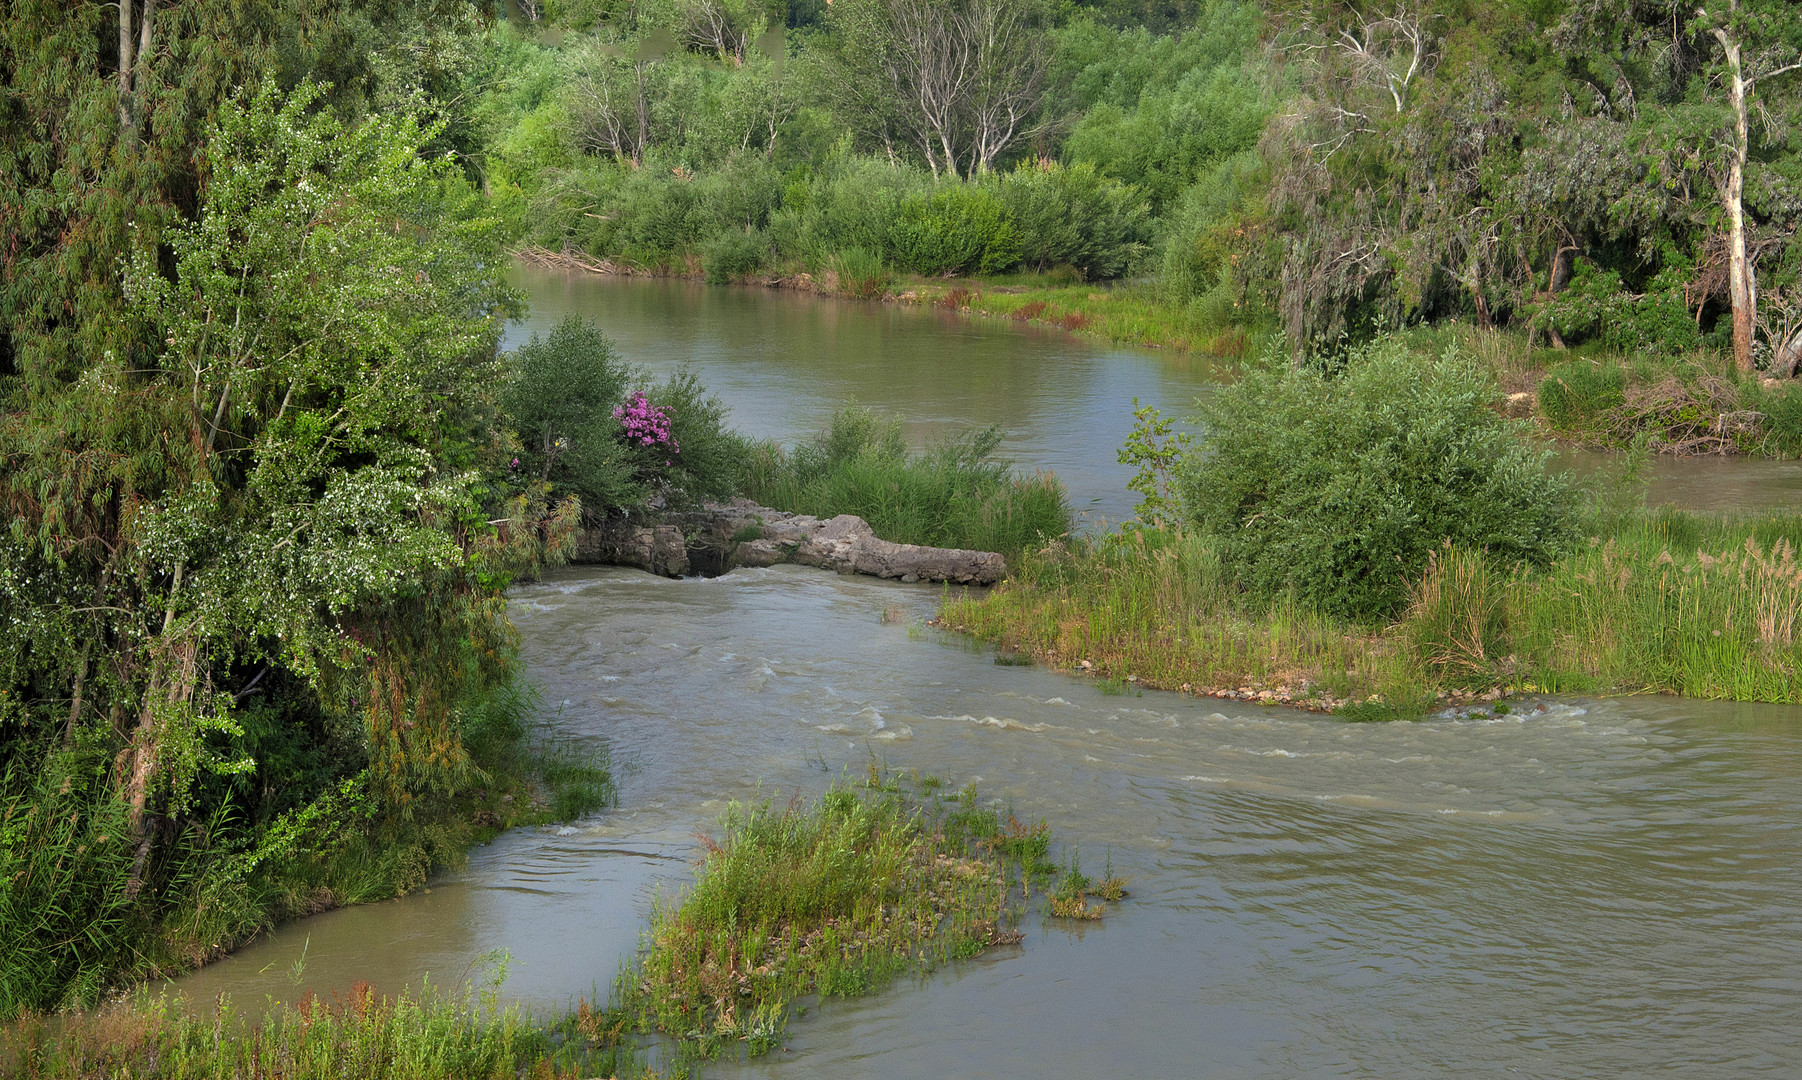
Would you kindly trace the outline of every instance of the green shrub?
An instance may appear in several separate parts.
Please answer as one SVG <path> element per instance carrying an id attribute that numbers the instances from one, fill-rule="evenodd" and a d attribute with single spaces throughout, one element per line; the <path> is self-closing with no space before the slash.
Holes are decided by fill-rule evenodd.
<path id="1" fill-rule="evenodd" d="M 999 179 L 998 192 L 1019 239 L 1020 265 L 1040 272 L 1059 266 L 1073 267 L 1087 279 L 1108 279 L 1124 275 L 1147 251 L 1150 234 L 1150 209 L 1137 189 L 1100 174 L 1090 163 L 1071 166 L 1026 163 Z"/>
<path id="2" fill-rule="evenodd" d="M 595 252 L 650 266 L 668 265 L 709 231 L 699 205 L 699 188 L 666 168 L 649 165 L 625 172 L 612 193 L 612 199 L 599 203 L 602 228 L 595 236 Z"/>
<path id="3" fill-rule="evenodd" d="M 1537 404 L 1540 414 L 1555 428 L 1570 431 L 1581 430 L 1595 424 L 1607 411 L 1623 404 L 1626 381 L 1625 372 L 1617 363 L 1578 359 L 1552 367 L 1538 385 Z"/>
<path id="4" fill-rule="evenodd" d="M 741 230 L 722 233 L 703 245 L 701 252 L 707 282 L 715 284 L 723 284 L 749 277 L 761 269 L 767 260 L 769 247 L 767 239 L 759 233 Z"/>
<path id="5" fill-rule="evenodd" d="M 907 197 L 900 202 L 889 225 L 884 252 L 900 267 L 925 275 L 996 273 L 1011 267 L 1020 260 L 1020 239 L 1001 199 L 985 186 L 949 181 L 930 192 Z"/>
<path id="6" fill-rule="evenodd" d="M 643 498 L 636 458 L 620 440 L 620 425 L 611 412 L 624 398 L 632 375 L 603 332 L 588 321 L 572 315 L 559 322 L 545 338 L 537 335 L 514 353 L 514 379 L 502 390 L 501 403 L 521 439 L 518 473 L 521 479 L 549 483 L 555 491 L 576 493 L 591 510 L 634 504 Z"/>
<path id="7" fill-rule="evenodd" d="M 1085 107 L 1063 147 L 1067 161 L 1094 163 L 1109 174 L 1141 188 L 1160 210 L 1174 202 L 1182 190 L 1214 163 L 1255 146 L 1262 134 L 1268 105 L 1258 79 L 1246 77 L 1245 57 L 1256 49 L 1263 27 L 1262 5 L 1232 2 L 1208 3 L 1191 30 L 1178 34 L 1157 37 L 1140 28 L 1116 32 L 1075 22 L 1060 33 L 1068 58 L 1080 65 L 1071 82 L 1070 95 Z"/>
<path id="8" fill-rule="evenodd" d="M 685 370 L 672 375 L 665 383 L 648 391 L 648 398 L 667 413 L 678 450 L 667 458 L 651 454 L 645 465 L 666 485 L 666 497 L 679 504 L 731 496 L 746 453 L 746 440 L 725 425 L 726 408 L 716 396 L 709 394 L 693 373 Z"/>
<path id="9" fill-rule="evenodd" d="M 1572 531 L 1573 499 L 1568 482 L 1545 472 L 1546 457 L 1519 439 L 1516 425 L 1494 410 L 1498 392 L 1486 373 L 1449 351 L 1439 359 L 1412 356 L 1392 337 L 1352 351 L 1338 376 L 1268 358 L 1201 403 L 1200 416 L 1208 431 L 1178 481 L 1188 514 L 1199 530 L 1220 540 L 1224 559 L 1242 585 L 1267 596 L 1287 592 L 1329 614 L 1364 619 L 1391 616 L 1407 598 L 1407 584 L 1423 571 L 1429 554 L 1447 540 L 1511 562 L 1547 563 L 1566 544 Z"/>
<path id="10" fill-rule="evenodd" d="M 1587 258 L 1577 258 L 1567 287 L 1547 300 L 1527 305 L 1522 311 L 1534 326 L 1553 328 L 1572 344 L 1594 341 L 1611 350 L 1677 354 L 1699 347 L 1703 338 L 1687 302 L 1686 283 L 1693 275 L 1693 263 L 1671 252 L 1666 252 L 1667 265 L 1647 282 L 1644 294 L 1635 294 L 1625 288 L 1620 273 L 1605 269 Z"/>
<path id="11" fill-rule="evenodd" d="M 1254 199 L 1264 166 L 1257 153 L 1248 152 L 1234 156 L 1210 170 L 1185 191 L 1163 220 L 1159 259 L 1161 284 L 1173 300 L 1191 303 L 1206 324 L 1219 326 L 1242 321 L 1247 313 L 1233 306 L 1240 292 L 1234 271 L 1234 256 L 1240 254 L 1244 241 L 1242 225 L 1248 202 Z"/>
<path id="12" fill-rule="evenodd" d="M 880 256 L 887 248 L 893 221 L 903 198 L 930 189 L 931 177 L 917 170 L 893 167 L 873 159 L 831 162 L 811 182 L 797 181 L 784 190 L 783 209 L 771 216 L 770 231 L 780 256 L 801 260 L 809 266 L 826 265 L 837 252 L 858 249 Z"/>

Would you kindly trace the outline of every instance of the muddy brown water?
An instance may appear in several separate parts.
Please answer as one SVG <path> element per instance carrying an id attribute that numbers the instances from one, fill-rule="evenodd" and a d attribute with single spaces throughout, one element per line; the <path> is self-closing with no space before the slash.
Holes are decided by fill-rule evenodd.
<path id="1" fill-rule="evenodd" d="M 514 831 L 414 896 L 301 920 L 179 983 L 193 998 L 286 999 L 367 979 L 380 989 L 481 977 L 506 952 L 506 995 L 549 1010 L 605 988 L 635 945 L 654 896 L 688 880 L 697 829 L 710 829 L 728 801 L 816 793 L 838 777 L 862 777 L 872 760 L 978 789 L 1052 825 L 1092 872 L 1109 860 L 1133 892 L 1098 926 L 1027 916 L 1025 942 L 865 999 L 828 1001 L 797 1021 L 784 1049 L 756 1062 L 711 1066 L 707 1074 L 783 1077 L 1289 1076 L 1802 1076 L 1802 717 L 1796 709 L 1651 698 L 1537 701 L 1503 718 L 1447 714 L 1412 723 L 1353 725 L 1303 713 L 1160 694 L 1107 696 L 1091 681 L 1034 668 L 997 666 L 988 652 L 924 626 L 938 590 L 780 566 L 712 579 L 666 580 L 626 570 L 572 567 L 514 592 L 511 611 L 560 736 L 611 751 L 620 779 L 620 806 L 568 826 Z M 1106 375 L 1116 354 L 1065 338 L 1046 349 Z M 1189 392 L 1152 357 L 1128 357 L 1130 376 Z M 906 411 L 911 378 L 880 399 L 870 374 L 859 399 Z M 795 379 L 768 355 L 739 376 Z M 776 298 L 782 323 L 827 318 Z M 628 283 L 645 294 L 689 295 L 683 283 Z M 896 312 L 858 308 L 856 317 L 892 327 Z M 1014 333 L 1014 349 L 1032 353 L 1045 339 Z M 831 411 L 825 390 L 796 406 Z M 937 334 L 934 312 L 907 333 Z"/>

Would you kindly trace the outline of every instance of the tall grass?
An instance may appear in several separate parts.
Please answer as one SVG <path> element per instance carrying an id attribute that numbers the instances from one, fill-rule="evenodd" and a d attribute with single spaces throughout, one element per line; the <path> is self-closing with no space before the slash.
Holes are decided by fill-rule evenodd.
<path id="1" fill-rule="evenodd" d="M 1543 572 L 1507 571 L 1490 566 L 1480 553 L 1451 550 L 1429 569 L 1400 628 L 1421 661 L 1439 680 L 1456 685 L 1505 683 L 1549 691 L 1652 691 L 1707 698 L 1802 703 L 1802 641 L 1796 621 L 1802 614 L 1802 566 L 1795 553 L 1802 538 L 1802 515 L 1791 512 L 1755 517 L 1720 517 L 1667 511 L 1643 515 L 1606 539 L 1599 537 Z"/>
<path id="2" fill-rule="evenodd" d="M 38 1080 L 90 1078 L 282 1077 L 286 1080 L 512 1080 L 525 1074 L 545 1079 L 638 1072 L 631 1057 L 555 1038 L 552 1031 L 513 1008 L 501 1008 L 491 995 L 440 995 L 427 986 L 420 994 L 393 999 L 377 996 L 363 984 L 329 1002 L 310 998 L 290 1007 L 272 1008 L 255 1020 L 240 1016 L 224 1001 L 211 1016 L 192 1016 L 176 998 L 142 996 L 89 1013 L 52 1017 L 28 1014 L 0 1030 L 0 1077 Z"/>
<path id="3" fill-rule="evenodd" d="M 1250 695 L 1267 691 L 1273 699 L 1339 705 L 1376 695 L 1393 702 L 1421 694 L 1410 663 L 1378 631 L 1313 611 L 1286 595 L 1267 602 L 1244 595 L 1226 571 L 1217 542 L 1176 529 L 1133 528 L 1029 555 L 1010 580 L 984 597 L 948 596 L 938 616 L 944 625 L 1029 653 L 1054 667 L 1081 668 L 1110 679 L 1132 679 L 1142 686 Z"/>
<path id="4" fill-rule="evenodd" d="M 1265 603 L 1245 595 L 1222 573 L 1218 553 L 1207 539 L 1174 531 L 1133 529 L 1028 560 L 1014 578 L 984 598 L 948 597 L 938 617 L 946 625 L 1032 654 L 1050 665 L 1081 669 L 1150 686 L 1310 704 L 1359 716 L 1416 714 L 1440 698 L 1478 692 L 1669 693 L 1708 698 L 1802 704 L 1802 512 L 1735 517 L 1664 511 L 1632 514 L 1544 569 L 1502 565 L 1479 551 L 1443 548 L 1411 585 L 1408 606 L 1391 625 L 1366 625 L 1323 616 L 1285 596 Z"/>
<path id="5" fill-rule="evenodd" d="M 638 960 L 618 980 L 614 1000 L 603 1008 L 584 1003 L 567 1016 L 538 1019 L 500 1003 L 499 977 L 486 988 L 445 995 L 428 984 L 394 999 L 376 995 L 362 982 L 326 1001 L 312 995 L 244 1017 L 224 998 L 206 1015 L 196 1015 L 181 998 L 142 992 L 95 1011 L 50 1016 L 26 1010 L 0 1029 L 0 1080 L 51 1080 L 276 1077 L 292 1080 L 567 1080 L 586 1076 L 689 1077 L 696 1062 L 742 1044 L 755 1055 L 776 1045 L 799 998 L 874 992 L 900 972 L 925 970 L 1022 938 L 1014 926 L 1036 886 L 1054 915 L 1062 904 L 1083 919 L 1105 910 L 1083 901 L 1083 889 L 1117 901 L 1123 881 L 1079 882 L 1058 881 L 1047 824 L 1025 824 L 979 800 L 973 787 L 948 795 L 933 777 L 905 782 L 873 767 L 867 783 L 838 785 L 812 804 L 730 806 L 689 891 L 656 905 Z"/>
<path id="6" fill-rule="evenodd" d="M 770 442 L 754 450 L 739 486 L 746 497 L 772 508 L 824 517 L 850 513 L 864 518 L 878 536 L 894 542 L 1001 552 L 1010 556 L 1068 532 L 1071 513 L 1061 484 L 1049 474 L 1021 475 L 994 455 L 1002 434 L 994 428 L 937 443 L 919 455 L 907 452 L 899 420 L 854 405 L 835 414 L 827 431 L 790 451 Z"/>
<path id="7" fill-rule="evenodd" d="M 877 990 L 902 971 L 927 969 L 1021 937 L 1011 928 L 1028 885 L 1056 868 L 1048 859 L 1049 831 L 1042 823 L 1028 826 L 977 804 L 973 788 L 947 799 L 931 787 L 904 798 L 900 785 L 874 771 L 868 785 L 835 787 L 809 806 L 733 805 L 723 819 L 724 836 L 710 845 L 694 886 L 674 901 L 657 903 L 640 964 L 620 978 L 619 1008 L 644 1028 L 676 1037 L 687 1052 L 710 1056 L 741 1041 L 753 1055 L 766 1051 L 781 1037 L 794 1002 L 808 995 L 859 995 Z"/>

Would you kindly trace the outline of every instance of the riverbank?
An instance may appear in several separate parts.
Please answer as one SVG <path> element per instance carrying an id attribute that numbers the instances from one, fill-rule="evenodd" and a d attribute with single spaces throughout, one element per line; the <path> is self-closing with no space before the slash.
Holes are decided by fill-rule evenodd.
<path id="1" fill-rule="evenodd" d="M 545 1017 L 500 1003 L 504 963 L 484 986 L 436 987 L 428 982 L 390 998 L 361 982 L 324 1000 L 309 992 L 293 1002 L 240 1014 L 224 997 L 200 1016 L 175 997 L 140 992 L 92 1012 L 53 1017 L 27 1013 L 0 1030 L 0 1078 L 78 1078 L 92 1076 L 282 1075 L 292 1080 L 387 1077 L 409 1079 L 608 1076 L 646 1078 L 690 1076 L 703 1062 L 727 1055 L 767 1053 L 781 1042 L 797 1001 L 874 994 L 905 972 L 923 973 L 1022 940 L 1017 925 L 1035 893 L 1047 916 L 1095 920 L 1124 895 L 1122 878 L 1094 882 L 1052 861 L 1049 825 L 1023 822 L 979 798 L 973 786 L 951 793 L 938 778 L 893 775 L 872 766 L 866 781 L 836 785 L 808 805 L 729 804 L 717 838 L 706 836 L 693 887 L 656 904 L 638 955 L 615 982 L 612 1000 Z"/>
<path id="2" fill-rule="evenodd" d="M 306 805 L 282 814 L 252 837 L 232 833 L 221 821 L 185 829 L 169 842 L 170 884 L 136 908 L 127 888 L 131 850 L 108 840 L 123 833 L 124 810 L 111 802 L 82 800 L 56 779 L 92 766 L 80 748 L 67 751 L 45 771 L 42 790 L 17 792 L 0 804 L 8 827 L 0 867 L 10 888 L 0 893 L 0 917 L 7 925 L 10 946 L 0 958 L 0 975 L 9 998 L 27 1008 L 84 1007 L 114 988 L 134 981 L 175 977 L 220 960 L 249 940 L 286 922 L 348 906 L 407 896 L 437 872 L 462 865 L 470 850 L 511 828 L 571 819 L 609 804 L 614 794 L 606 758 L 542 739 L 534 730 L 537 696 L 510 679 L 461 709 L 466 766 L 462 784 L 420 793 L 403 808 L 388 806 L 375 793 L 367 770 L 333 785 Z M 56 935 L 76 916 L 84 920 L 75 946 L 58 948 Z M 278 760 L 295 772 L 318 764 L 290 750 Z"/>
<path id="3" fill-rule="evenodd" d="M 1008 582 L 984 597 L 947 597 L 935 622 L 1065 671 L 1093 675 L 1115 693 L 1142 687 L 1332 712 L 1353 719 L 1408 718 L 1448 705 L 1506 712 L 1505 699 L 1521 695 L 1665 693 L 1705 699 L 1802 704 L 1802 564 L 1796 561 L 1802 518 L 1790 512 L 1734 517 L 1664 511 L 1634 515 L 1543 570 L 1499 567 L 1475 553 L 1447 548 L 1410 587 L 1410 603 L 1393 623 L 1365 624 L 1321 615 L 1289 600 L 1259 605 L 1222 580 L 1212 544 L 1176 530 L 1134 529 L 1041 552 Z"/>
<path id="4" fill-rule="evenodd" d="M 1702 348 L 1674 354 L 1624 353 L 1595 346 L 1560 349 L 1535 341 L 1525 332 L 1452 322 L 1404 329 L 1398 337 L 1425 358 L 1453 347 L 1483 363 L 1506 393 L 1509 413 L 1531 420 L 1542 434 L 1567 446 L 1609 450 L 1643 448 L 1656 454 L 1794 458 L 1802 455 L 1802 394 L 1793 381 L 1739 375 L 1728 353 Z M 1242 359 L 1270 346 L 1271 334 L 1252 325 L 1221 327 L 1200 318 L 1152 286 L 1130 283 L 1082 283 L 1068 273 L 1020 274 L 986 278 L 930 278 L 884 274 L 844 285 L 830 266 L 819 273 L 744 277 L 744 284 L 842 299 L 863 299 L 956 311 L 971 317 L 1042 325 L 1111 344 Z M 606 275 L 706 278 L 700 261 L 649 268 L 530 247 L 515 253 L 523 261 L 546 268 Z"/>

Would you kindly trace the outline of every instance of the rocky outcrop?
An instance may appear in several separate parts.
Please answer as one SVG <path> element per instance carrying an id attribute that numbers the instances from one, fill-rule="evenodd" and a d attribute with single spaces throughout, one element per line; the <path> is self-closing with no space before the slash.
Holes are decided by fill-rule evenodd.
<path id="1" fill-rule="evenodd" d="M 628 527 L 623 521 L 583 532 L 574 561 L 633 566 L 674 577 L 692 571 L 718 574 L 736 567 L 757 567 L 793 563 L 908 582 L 920 581 L 991 585 L 1006 575 L 1005 559 L 997 553 L 899 544 L 877 538 L 865 520 L 849 514 L 825 519 L 773 510 L 741 499 L 725 504 L 712 504 L 676 519 L 678 524 Z"/>
<path id="2" fill-rule="evenodd" d="M 692 572 L 684 532 L 675 525 L 644 525 L 623 519 L 608 521 L 600 526 L 583 530 L 578 534 L 576 549 L 570 560 L 575 563 L 630 566 L 673 578 Z"/>

